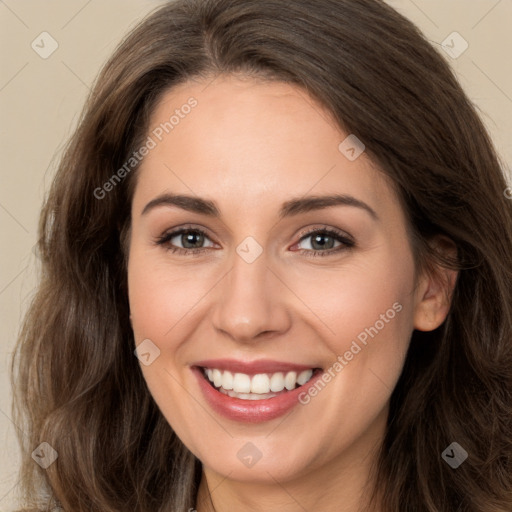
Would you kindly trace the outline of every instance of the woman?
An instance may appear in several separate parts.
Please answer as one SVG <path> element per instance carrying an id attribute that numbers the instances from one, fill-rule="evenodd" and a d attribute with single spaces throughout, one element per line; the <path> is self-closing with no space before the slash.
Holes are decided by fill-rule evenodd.
<path id="1" fill-rule="evenodd" d="M 27 496 L 26 510 L 60 505 L 66 511 L 188 511 L 264 510 L 494 512 L 511 511 L 512 269 L 512 207 L 498 157 L 481 122 L 445 61 L 410 22 L 379 0 L 278 1 L 178 0 L 155 11 L 126 38 L 102 71 L 59 168 L 42 213 L 39 245 L 43 274 L 15 353 L 16 419 L 24 422 L 22 484 Z"/>

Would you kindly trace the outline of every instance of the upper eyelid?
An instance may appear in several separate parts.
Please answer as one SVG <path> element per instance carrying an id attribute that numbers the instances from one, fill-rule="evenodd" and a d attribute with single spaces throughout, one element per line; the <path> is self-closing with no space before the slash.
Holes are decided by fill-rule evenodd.
<path id="1" fill-rule="evenodd" d="M 339 236 L 340 238 L 344 238 L 348 239 L 353 242 L 354 238 L 349 234 L 342 230 L 338 228 L 334 228 L 327 226 L 311 228 L 309 228 L 302 231 L 298 234 L 299 238 L 299 241 L 306 237 L 310 236 L 315 233 L 320 232 L 326 232 L 333 235 Z"/>
<path id="2" fill-rule="evenodd" d="M 161 235 L 156 238 L 159 239 L 169 239 L 179 235 L 185 232 L 198 232 L 204 235 L 213 242 L 214 242 L 213 238 L 210 235 L 207 229 L 198 227 L 183 226 L 181 227 L 174 228 L 164 231 Z"/>

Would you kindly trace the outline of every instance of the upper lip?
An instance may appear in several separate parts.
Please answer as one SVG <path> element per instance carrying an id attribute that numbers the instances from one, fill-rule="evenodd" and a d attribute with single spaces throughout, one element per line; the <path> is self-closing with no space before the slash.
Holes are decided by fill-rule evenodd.
<path id="1" fill-rule="evenodd" d="M 229 371 L 233 373 L 243 373 L 249 375 L 253 375 L 267 373 L 288 372 L 293 371 L 300 372 L 305 370 L 318 368 L 317 366 L 263 359 L 252 361 L 245 361 L 230 359 L 212 359 L 195 362 L 192 366 Z"/>

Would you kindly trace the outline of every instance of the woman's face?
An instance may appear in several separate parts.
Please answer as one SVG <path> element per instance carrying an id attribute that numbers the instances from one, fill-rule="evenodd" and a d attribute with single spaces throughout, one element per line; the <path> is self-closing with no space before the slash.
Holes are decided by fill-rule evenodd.
<path id="1" fill-rule="evenodd" d="M 282 83 L 267 83 L 222 76 L 211 82 L 189 82 L 166 93 L 152 117 L 146 154 L 140 168 L 133 200 L 128 275 L 132 323 L 143 374 L 153 397 L 174 431 L 209 470 L 236 480 L 283 481 L 304 476 L 322 468 L 332 470 L 360 464 L 383 436 L 389 398 L 401 371 L 411 334 L 415 329 L 422 289 L 414 287 L 415 269 L 407 237 L 404 214 L 386 177 L 375 169 L 357 141 L 340 132 L 324 110 L 301 89 Z"/>

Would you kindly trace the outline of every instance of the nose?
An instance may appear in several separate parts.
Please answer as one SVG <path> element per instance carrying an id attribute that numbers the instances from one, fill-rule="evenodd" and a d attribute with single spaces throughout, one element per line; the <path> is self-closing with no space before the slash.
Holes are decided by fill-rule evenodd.
<path id="1" fill-rule="evenodd" d="M 213 314 L 213 323 L 215 328 L 224 335 L 239 343 L 249 344 L 261 340 L 275 337 L 283 334 L 291 327 L 290 309 L 285 302 L 291 293 L 284 283 L 284 279 L 268 266 L 269 262 L 264 251 L 255 261 L 249 263 L 235 253 L 233 257 L 233 264 L 231 269 L 220 283 L 219 295 Z"/>

